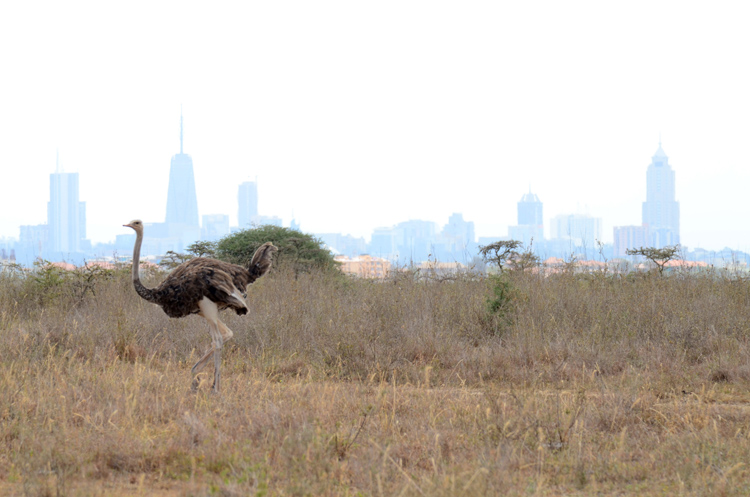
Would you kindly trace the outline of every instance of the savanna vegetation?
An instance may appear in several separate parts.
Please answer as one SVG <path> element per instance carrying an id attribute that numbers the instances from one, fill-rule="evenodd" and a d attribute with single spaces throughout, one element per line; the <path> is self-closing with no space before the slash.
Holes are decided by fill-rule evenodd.
<path id="1" fill-rule="evenodd" d="M 223 353 L 222 395 L 211 395 L 209 370 L 197 394 L 190 394 L 190 367 L 210 343 L 205 322 L 197 317 L 174 320 L 136 295 L 125 268 L 88 274 L 41 266 L 29 273 L 10 269 L 0 273 L 0 495 L 554 495 L 633 494 L 748 495 L 750 485 L 750 283 L 739 276 L 713 272 L 694 274 L 580 274 L 565 270 L 552 275 L 510 269 L 490 278 L 469 274 L 435 280 L 414 271 L 401 271 L 382 281 L 354 280 L 313 265 L 303 272 L 282 263 L 248 290 L 249 315 L 222 314 L 235 336 Z M 143 278 L 152 286 L 164 275 L 157 271 Z"/>

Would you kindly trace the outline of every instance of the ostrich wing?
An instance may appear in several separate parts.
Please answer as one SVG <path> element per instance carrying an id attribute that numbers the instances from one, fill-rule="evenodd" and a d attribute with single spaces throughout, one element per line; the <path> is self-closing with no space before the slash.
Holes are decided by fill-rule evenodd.
<path id="1" fill-rule="evenodd" d="M 199 312 L 198 303 L 205 297 L 216 303 L 220 309 L 231 308 L 239 314 L 245 314 L 247 310 L 245 303 L 231 276 L 211 259 L 198 258 L 188 261 L 177 268 L 153 291 L 157 302 L 170 317 L 180 317 Z"/>

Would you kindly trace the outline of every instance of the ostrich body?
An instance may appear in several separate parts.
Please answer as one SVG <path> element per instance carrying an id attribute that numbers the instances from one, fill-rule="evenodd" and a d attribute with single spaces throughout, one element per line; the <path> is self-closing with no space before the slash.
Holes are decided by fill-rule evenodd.
<path id="1" fill-rule="evenodd" d="M 169 317 L 178 318 L 193 314 L 198 314 L 208 321 L 212 342 L 211 348 L 196 362 L 191 371 L 193 376 L 192 390 L 198 387 L 197 375 L 213 355 L 215 370 L 213 388 L 216 393 L 220 391 L 220 366 L 222 345 L 232 337 L 233 333 L 218 317 L 218 312 L 223 309 L 232 309 L 239 315 L 245 315 L 248 311 L 244 298 L 247 286 L 270 270 L 273 253 L 278 250 L 271 242 L 267 242 L 257 249 L 247 267 L 237 265 L 213 259 L 200 257 L 191 259 L 174 269 L 161 284 L 154 288 L 147 288 L 141 283 L 139 275 L 139 260 L 143 234 L 143 223 L 139 220 L 135 220 L 123 226 L 132 228 L 137 234 L 133 254 L 132 277 L 135 289 L 139 296 L 148 301 L 160 306 Z"/>

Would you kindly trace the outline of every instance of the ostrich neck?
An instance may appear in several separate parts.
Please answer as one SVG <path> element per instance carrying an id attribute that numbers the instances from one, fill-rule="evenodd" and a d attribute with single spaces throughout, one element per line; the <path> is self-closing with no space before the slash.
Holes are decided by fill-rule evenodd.
<path id="1" fill-rule="evenodd" d="M 139 261 L 143 236 L 142 232 L 138 231 L 136 233 L 136 240 L 133 252 L 132 274 L 132 278 L 135 289 L 139 296 L 149 301 L 154 301 L 153 293 L 152 290 L 147 288 L 141 283 L 139 273 Z"/>

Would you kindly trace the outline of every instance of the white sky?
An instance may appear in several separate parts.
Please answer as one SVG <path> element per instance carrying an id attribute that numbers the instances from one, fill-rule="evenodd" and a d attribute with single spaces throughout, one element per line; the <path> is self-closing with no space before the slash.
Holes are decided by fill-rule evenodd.
<path id="1" fill-rule="evenodd" d="M 676 173 L 683 245 L 750 250 L 747 191 L 750 178 L 749 2 L 468 2 L 348 1 L 334 2 L 1 2 L 0 16 L 0 236 L 18 237 L 18 225 L 44 223 L 56 148 L 65 172 L 80 172 L 80 198 L 87 203 L 88 238 L 104 242 L 129 231 L 121 225 L 137 217 L 149 222 L 164 221 L 170 159 L 179 149 L 179 112 L 184 105 L 185 151 L 193 157 L 200 214 L 227 213 L 236 225 L 238 183 L 259 177 L 260 214 L 281 216 L 287 225 L 293 212 L 306 232 L 347 232 L 368 238 L 373 228 L 411 219 L 428 219 L 443 227 L 452 211 L 475 223 L 478 236 L 504 235 L 516 219 L 516 203 L 530 187 L 543 200 L 545 224 L 556 214 L 584 212 L 603 218 L 605 241 L 612 241 L 612 226 L 640 223 L 647 167 L 660 139 Z"/>

